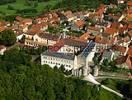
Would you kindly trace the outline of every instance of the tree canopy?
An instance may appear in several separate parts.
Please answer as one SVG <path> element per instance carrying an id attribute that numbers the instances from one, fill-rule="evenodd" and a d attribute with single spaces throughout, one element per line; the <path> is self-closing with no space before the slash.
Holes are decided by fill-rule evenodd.
<path id="1" fill-rule="evenodd" d="M 87 85 L 87 82 L 77 79 L 70 77 L 72 78 L 67 78 L 59 71 L 53 69 L 46 65 L 40 66 L 42 65 L 32 63 L 30 60 L 31 60 L 30 56 L 25 53 L 17 48 L 11 48 L 13 49 L 7 51 L 4 55 L 0 57 L 0 100 L 121 100 L 120 98 L 102 89 L 101 88 L 98 92 L 98 86 L 91 85 Z"/>
<path id="2" fill-rule="evenodd" d="M 10 46 L 14 44 L 15 44 L 16 40 L 16 36 L 14 32 L 10 30 L 7 30 L 0 32 L 0 44 L 7 45 L 5 46 Z"/>

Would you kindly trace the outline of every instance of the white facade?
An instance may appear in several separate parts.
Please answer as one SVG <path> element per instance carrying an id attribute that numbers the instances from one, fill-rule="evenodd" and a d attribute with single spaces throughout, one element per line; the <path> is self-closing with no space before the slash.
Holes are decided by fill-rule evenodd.
<path id="1" fill-rule="evenodd" d="M 39 37 L 37 34 L 33 36 L 27 35 L 26 36 L 27 39 L 25 41 L 25 45 L 32 46 L 51 46 L 55 44 L 56 44 L 56 40 L 52 40 L 47 38 L 43 38 Z"/>
<path id="2" fill-rule="evenodd" d="M 70 45 L 64 45 L 64 46 L 60 48 L 58 52 L 63 53 L 74 53 L 78 51 L 80 51 L 80 47 L 68 46 Z"/>
<path id="3" fill-rule="evenodd" d="M 69 59 L 64 57 L 65 58 L 61 57 L 54 56 L 55 52 L 52 56 L 52 53 L 51 55 L 43 54 L 42 52 L 41 57 L 41 65 L 47 64 L 51 67 L 54 68 L 56 66 L 59 68 L 62 64 L 66 70 L 70 70 L 74 68 L 74 66 L 78 65 L 75 63 L 77 63 L 75 57 L 73 59 Z M 60 55 L 61 55 L 61 54 L 60 53 Z"/>
<path id="4" fill-rule="evenodd" d="M 25 34 L 22 34 L 17 36 L 17 41 L 21 40 L 24 35 Z"/>

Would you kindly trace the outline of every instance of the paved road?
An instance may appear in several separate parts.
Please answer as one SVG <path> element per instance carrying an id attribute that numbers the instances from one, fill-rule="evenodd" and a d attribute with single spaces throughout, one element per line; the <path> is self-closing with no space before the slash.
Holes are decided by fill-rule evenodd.
<path id="1" fill-rule="evenodd" d="M 96 81 L 94 77 L 90 74 L 89 75 L 84 77 L 83 80 L 90 82 L 96 85 L 99 85 L 106 90 L 113 93 L 122 98 L 124 97 L 121 93 L 117 92 L 114 90 L 108 87 L 107 87 Z"/>
<path id="2" fill-rule="evenodd" d="M 124 80 L 128 80 L 132 79 L 132 78 L 127 77 L 123 77 L 113 76 L 98 76 L 93 78 L 98 79 L 108 79 L 106 78 L 113 79 Z"/>

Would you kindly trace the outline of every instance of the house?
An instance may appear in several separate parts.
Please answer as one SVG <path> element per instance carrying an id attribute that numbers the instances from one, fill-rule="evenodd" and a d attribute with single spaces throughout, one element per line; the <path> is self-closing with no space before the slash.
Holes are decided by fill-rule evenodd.
<path id="1" fill-rule="evenodd" d="M 117 29 L 115 28 L 106 28 L 104 31 L 103 36 L 107 36 L 105 37 L 109 36 L 107 37 L 112 38 L 118 35 L 119 34 Z"/>
<path id="2" fill-rule="evenodd" d="M 75 23 L 76 27 L 80 29 L 83 29 L 85 24 L 86 23 L 82 20 L 77 20 Z"/>
<path id="3" fill-rule="evenodd" d="M 20 26 L 28 26 L 32 24 L 32 19 L 25 18 L 25 20 L 24 18 L 21 22 L 20 20 Z"/>
<path id="4" fill-rule="evenodd" d="M 114 53 L 111 49 L 107 49 L 103 51 L 102 58 L 102 62 L 105 58 L 106 59 L 110 61 L 112 61 L 114 57 Z"/>
<path id="5" fill-rule="evenodd" d="M 85 27 L 85 21 L 78 19 L 80 20 L 75 20 L 75 21 L 71 23 L 70 28 L 72 30 L 76 31 L 80 31 L 84 29 L 85 30 L 86 30 Z"/>
<path id="6" fill-rule="evenodd" d="M 132 69 L 132 57 L 128 55 L 124 56 L 120 56 L 117 58 L 115 60 L 117 67 L 122 68 L 128 69 Z"/>
<path id="7" fill-rule="evenodd" d="M 54 46 L 50 48 L 51 51 L 65 53 L 73 53 L 73 54 L 77 53 L 81 51 L 85 48 L 87 43 L 83 41 L 79 40 L 81 39 L 70 38 L 67 38 L 60 40 L 54 45 L 52 45 Z"/>
<path id="8" fill-rule="evenodd" d="M 128 25 L 128 30 L 131 31 L 132 29 L 132 22 L 129 22 Z"/>
<path id="9" fill-rule="evenodd" d="M 23 20 L 23 18 L 19 16 L 15 16 L 17 17 L 15 18 L 17 22 L 18 20 L 19 22 Z"/>
<path id="10" fill-rule="evenodd" d="M 19 27 L 18 25 L 19 29 L 22 29 L 24 31 L 22 32 L 27 32 L 28 31 L 28 27 L 33 24 L 31 23 L 33 22 L 32 19 L 26 18 L 20 18 L 22 17 L 18 18 L 20 17 L 17 18 L 18 20 L 19 25 L 18 23 Z"/>
<path id="11" fill-rule="evenodd" d="M 59 36 L 46 33 L 39 33 L 34 35 L 33 34 L 32 38 L 29 38 L 25 40 L 25 45 L 36 47 L 41 46 L 51 46 L 55 44 L 56 44 L 57 40 L 58 40 Z"/>
<path id="12" fill-rule="evenodd" d="M 127 55 L 132 56 L 132 47 L 128 47 L 128 44 L 126 47 L 117 45 L 113 45 L 115 46 L 112 46 L 112 50 L 117 51 L 121 54 L 119 55 L 123 55 L 126 56 Z"/>
<path id="13" fill-rule="evenodd" d="M 132 41 L 132 30 L 127 32 L 129 33 L 128 34 L 131 38 Z"/>
<path id="14" fill-rule="evenodd" d="M 90 37 L 90 33 L 87 32 L 85 33 L 78 38 L 85 41 L 87 41 Z"/>
<path id="15" fill-rule="evenodd" d="M 96 35 L 95 39 L 94 40 L 96 43 L 96 50 L 99 51 L 103 49 L 103 50 L 106 49 L 110 49 L 108 48 L 112 46 L 112 43 L 113 45 L 115 41 L 116 43 L 115 39 L 110 40 L 99 35 Z"/>
<path id="16" fill-rule="evenodd" d="M 6 52 L 6 47 L 2 45 L 0 45 L 0 55 L 4 55 L 5 50 Z"/>
<path id="17" fill-rule="evenodd" d="M 104 17 L 104 13 L 106 12 L 107 8 L 105 5 L 101 4 L 99 8 L 97 9 L 95 13 L 97 14 L 98 18 L 100 21 L 101 22 L 102 22 Z"/>
<path id="18" fill-rule="evenodd" d="M 23 40 L 21 39 L 24 37 L 24 33 L 21 31 L 17 31 L 15 32 L 16 34 L 17 41 Z"/>
<path id="19" fill-rule="evenodd" d="M 132 22 L 132 14 L 127 14 L 126 20 L 130 22 Z"/>
<path id="20" fill-rule="evenodd" d="M 93 26 L 89 26 L 87 30 L 88 32 L 94 34 L 92 35 L 96 35 L 100 33 L 101 31 L 101 29 L 97 27 Z"/>
<path id="21" fill-rule="evenodd" d="M 132 9 L 132 1 L 131 0 L 127 2 L 128 9 Z"/>
<path id="22" fill-rule="evenodd" d="M 40 30 L 41 31 L 46 31 L 44 30 L 48 29 L 48 24 L 46 23 L 41 23 L 39 24 L 33 24 L 31 28 L 32 29 Z"/>
<path id="23" fill-rule="evenodd" d="M 65 13 L 64 11 L 64 16 L 66 16 L 67 20 L 67 21 L 71 21 L 75 19 L 75 17 L 73 13 L 71 12 L 73 11 L 66 11 Z"/>
<path id="24" fill-rule="evenodd" d="M 48 21 L 48 17 L 44 16 L 46 17 L 39 17 L 34 20 L 39 24 L 43 23 L 47 23 Z"/>
<path id="25" fill-rule="evenodd" d="M 0 32 L 4 31 L 5 29 L 6 31 L 6 27 L 4 26 L 0 26 Z"/>

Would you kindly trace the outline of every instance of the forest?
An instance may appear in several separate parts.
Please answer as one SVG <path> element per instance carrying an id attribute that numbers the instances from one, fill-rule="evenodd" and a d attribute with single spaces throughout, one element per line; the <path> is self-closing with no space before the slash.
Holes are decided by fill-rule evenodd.
<path id="1" fill-rule="evenodd" d="M 66 78 L 62 72 L 56 69 L 51 69 L 48 65 L 44 65 L 42 66 L 38 64 L 31 62 L 31 56 L 26 53 L 18 48 L 20 47 L 16 47 L 9 50 L 7 50 L 3 56 L 0 56 L 0 100 L 121 100 L 121 98 L 107 91 L 100 88 L 98 91 L 99 87 L 94 85 L 88 85 L 87 82 L 86 82 L 74 77 Z"/>
<path id="2" fill-rule="evenodd" d="M 16 0 L 0 0 L 0 5 L 3 5 L 4 4 L 16 2 Z"/>

